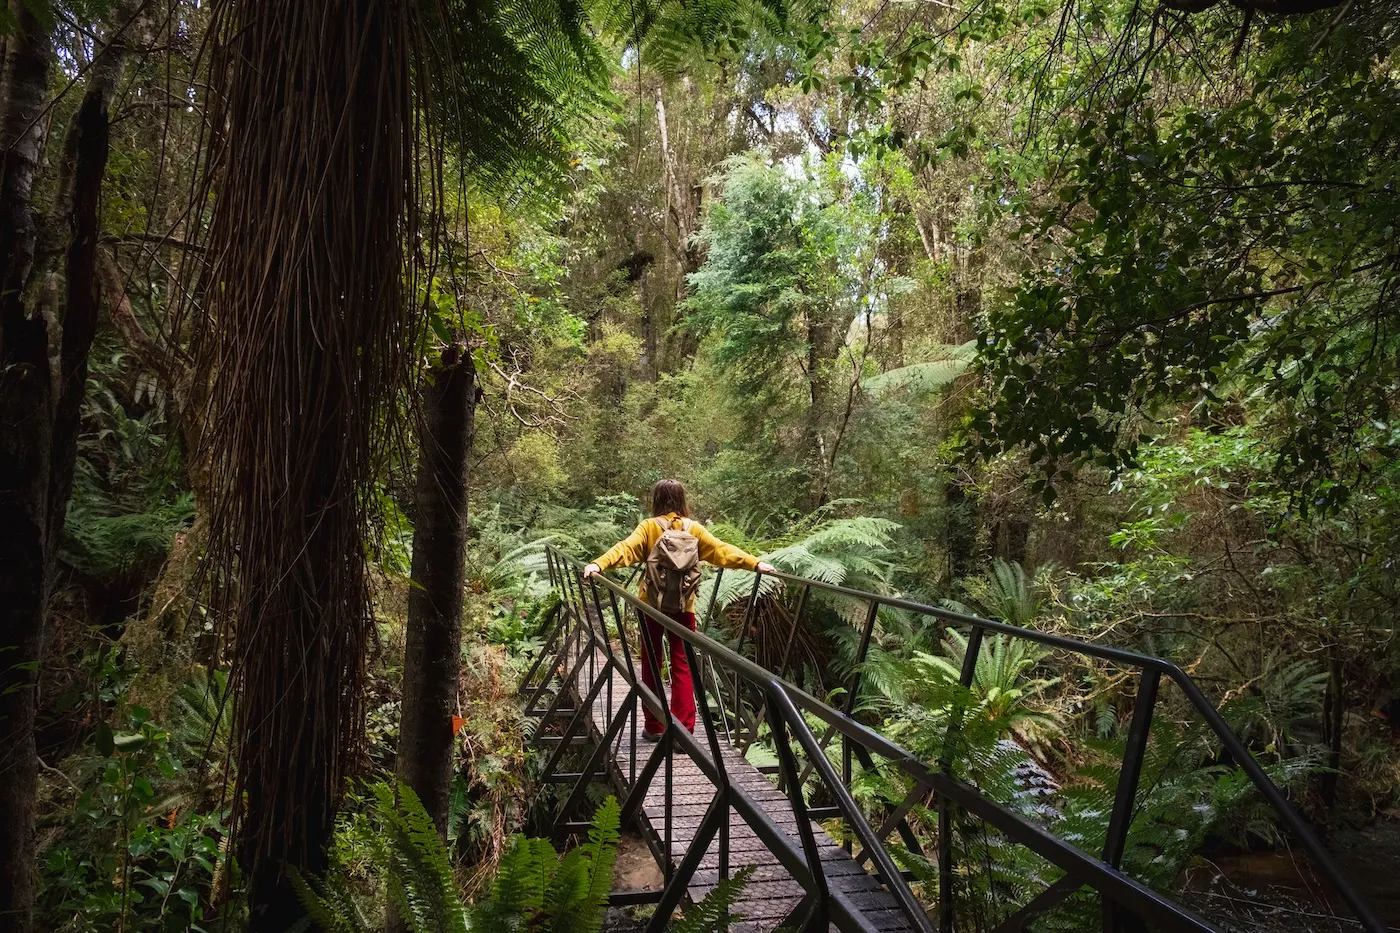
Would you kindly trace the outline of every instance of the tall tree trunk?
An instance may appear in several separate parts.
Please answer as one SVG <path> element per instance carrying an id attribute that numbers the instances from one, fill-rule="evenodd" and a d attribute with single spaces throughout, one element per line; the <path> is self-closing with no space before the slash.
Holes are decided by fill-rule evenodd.
<path id="1" fill-rule="evenodd" d="M 452 723 L 460 664 L 468 482 L 468 466 L 475 407 L 475 375 L 471 352 L 455 346 L 444 353 L 441 365 L 434 370 L 425 396 L 416 491 L 415 526 L 405 652 L 400 733 L 396 766 L 398 778 L 416 792 L 444 839 L 446 835 L 454 746 Z"/>
<path id="2" fill-rule="evenodd" d="M 43 150 L 43 112 L 52 53 L 49 33 L 22 0 L 11 0 L 8 7 L 17 29 L 6 43 L 3 80 L 4 100 L 0 104 L 0 917 L 7 929 L 30 930 L 34 890 L 35 807 L 38 764 L 34 740 L 38 671 L 48 588 L 45 570 L 50 550 L 48 500 L 51 467 L 53 386 L 48 331 L 44 318 L 26 306 L 25 294 L 35 255 L 37 232 L 32 206 L 34 178 Z"/>
<path id="3" fill-rule="evenodd" d="M 641 314 L 642 336 L 642 376 L 645 380 L 654 381 L 658 378 L 661 369 L 656 338 L 655 313 L 652 300 L 648 287 L 650 261 L 639 261 L 634 264 L 636 288 L 639 309 Z M 649 256 L 644 249 L 641 226 L 639 223 L 634 230 L 634 257 Z"/>
<path id="4" fill-rule="evenodd" d="M 90 86 L 76 117 L 75 163 L 70 210 L 72 233 L 65 260 L 65 301 L 60 348 L 60 380 L 55 409 L 49 491 L 49 548 L 46 567 L 47 576 L 52 577 L 74 475 L 80 408 L 86 385 L 89 354 L 99 315 L 100 293 L 96 272 L 99 228 L 98 215 L 109 146 L 108 105 L 111 97 L 107 86 Z"/>
<path id="5" fill-rule="evenodd" d="M 698 217 L 698 207 L 693 196 L 681 184 L 670 143 L 667 117 L 661 87 L 656 88 L 656 109 L 664 179 L 666 185 L 668 212 L 675 223 L 679 257 L 684 273 L 694 272 L 699 266 L 698 250 L 691 242 L 691 236 L 697 225 Z"/>
<path id="6" fill-rule="evenodd" d="M 1343 664 L 1339 646 L 1334 642 L 1328 649 L 1328 676 L 1323 701 L 1323 733 L 1328 750 L 1327 767 L 1320 780 L 1320 793 L 1324 806 L 1330 810 L 1335 807 L 1337 800 L 1345 724 L 1345 700 L 1343 684 Z"/>
<path id="7" fill-rule="evenodd" d="M 698 271 L 704 259 L 702 247 L 692 239 L 699 227 L 703 203 L 703 190 L 699 185 L 682 184 L 681 169 L 676 151 L 672 148 L 662 86 L 656 89 L 656 109 L 666 206 L 663 218 L 662 240 L 674 262 L 675 271 L 670 318 L 674 322 L 676 311 L 687 295 L 688 275 Z M 692 359 L 698 349 L 698 334 L 691 329 L 681 328 L 678 333 L 669 333 L 666 322 L 657 318 L 658 307 L 645 308 L 649 357 L 654 362 L 647 378 L 653 379 L 664 369 L 662 357 L 669 361 Z M 667 230 L 666 215 L 675 225 L 676 239 L 673 245 Z M 656 346 L 658 332 L 666 335 L 664 349 Z M 660 285 L 652 290 L 653 302 L 660 302 Z M 658 268 L 668 270 L 669 266 L 664 263 Z"/>
<path id="8" fill-rule="evenodd" d="M 209 403 L 213 510 L 209 530 L 211 598 L 232 641 L 233 736 L 237 771 L 234 822 L 239 863 L 247 878 L 251 930 L 281 933 L 304 916 L 290 873 L 322 874 L 346 780 L 355 769 L 364 722 L 364 676 L 372 619 L 366 547 L 378 507 L 374 489 L 387 458 L 392 402 L 403 384 L 407 354 L 417 339 L 413 304 L 406 296 L 407 244 L 415 239 L 419 160 L 412 97 L 413 4 L 400 0 L 218 0 L 211 28 L 209 132 L 213 214 L 208 225 L 208 317 L 194 344 L 199 367 L 213 374 Z"/>
<path id="9" fill-rule="evenodd" d="M 9 649 L 0 660 L 0 743 L 4 748 L 0 785 L 0 915 L 14 919 L 15 929 L 28 929 L 33 899 L 34 828 L 38 762 L 34 742 L 39 665 L 42 658 L 45 613 L 73 479 L 80 408 L 100 300 L 95 273 L 100 198 L 109 148 L 108 107 L 112 94 L 107 55 L 95 64 L 86 93 L 68 129 L 58 191 L 49 227 L 67 232 L 61 335 L 52 338 L 48 323 L 58 318 L 58 308 L 46 315 L 24 306 L 39 237 L 31 203 L 34 174 L 43 145 L 40 114 L 45 101 L 52 48 L 45 29 L 21 3 L 12 5 L 20 30 L 7 48 L 4 108 L 0 144 L 5 149 L 3 188 L 0 192 L 0 237 L 3 241 L 3 329 L 0 333 L 0 519 L 0 527 L 16 533 L 0 535 L 0 650 Z M 52 371 L 51 349 L 56 343 L 58 370 Z"/>

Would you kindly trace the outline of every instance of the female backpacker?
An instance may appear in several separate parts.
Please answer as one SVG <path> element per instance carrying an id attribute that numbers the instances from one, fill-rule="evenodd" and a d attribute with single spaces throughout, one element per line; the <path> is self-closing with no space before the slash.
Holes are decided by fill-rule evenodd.
<path id="1" fill-rule="evenodd" d="M 651 496 L 653 517 L 640 523 L 631 534 L 585 568 L 584 575 L 590 577 L 606 569 L 646 562 L 639 596 L 645 601 L 693 631 L 697 628 L 694 607 L 701 560 L 723 568 L 773 572 L 774 568 L 740 549 L 720 540 L 698 523 L 690 519 L 686 491 L 680 481 L 662 480 L 654 485 Z M 691 673 L 682 640 L 674 635 L 668 636 L 671 678 L 670 708 L 677 720 L 693 733 L 696 707 Z M 652 650 L 640 650 L 643 683 L 659 696 L 663 696 L 657 672 L 652 669 L 650 656 L 661 659 L 662 626 L 648 618 L 643 619 L 642 632 Z M 664 732 L 664 726 L 644 703 L 644 735 L 653 742 Z"/>

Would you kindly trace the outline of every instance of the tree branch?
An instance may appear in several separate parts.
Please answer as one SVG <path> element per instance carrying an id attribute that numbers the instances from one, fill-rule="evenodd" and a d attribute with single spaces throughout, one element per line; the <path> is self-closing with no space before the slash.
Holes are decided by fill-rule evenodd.
<path id="1" fill-rule="evenodd" d="M 1229 0 L 1231 5 L 1245 12 L 1288 16 L 1303 15 L 1343 5 L 1348 0 Z M 1223 0 L 1160 0 L 1160 6 L 1176 11 L 1191 14 L 1203 12 L 1219 4 Z"/>
<path id="2" fill-rule="evenodd" d="M 110 251 L 100 248 L 97 252 L 97 269 L 103 295 L 106 299 L 109 317 L 128 348 L 142 364 L 153 370 L 166 387 L 177 387 L 179 374 L 169 351 L 146 332 L 137 319 L 125 291 L 125 282 Z"/>

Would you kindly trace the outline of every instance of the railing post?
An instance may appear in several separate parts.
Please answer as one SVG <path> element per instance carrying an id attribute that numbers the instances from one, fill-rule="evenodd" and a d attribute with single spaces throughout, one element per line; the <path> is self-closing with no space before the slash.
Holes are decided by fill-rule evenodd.
<path id="1" fill-rule="evenodd" d="M 665 725 L 658 743 L 658 750 L 664 755 L 663 762 L 664 775 L 663 780 L 663 845 L 664 859 L 663 872 L 665 880 L 669 883 L 673 872 L 672 853 L 673 831 L 673 766 L 674 746 L 673 737 L 674 725 L 662 680 L 661 664 L 656 641 L 660 641 L 660 647 L 664 650 L 667 644 L 668 634 L 662 626 L 657 625 L 658 639 L 654 640 L 648 630 L 650 622 L 639 608 L 639 633 L 646 661 L 653 673 L 653 678 L 657 686 L 656 695 L 663 707 L 658 716 Z M 645 810 L 645 794 L 641 801 L 641 808 Z"/>
<path id="2" fill-rule="evenodd" d="M 722 751 L 716 731 L 709 721 L 710 713 L 708 701 L 706 697 L 703 682 L 693 677 L 693 686 L 698 714 L 698 722 L 705 724 L 709 746 L 719 778 L 718 794 L 725 810 L 718 829 L 719 841 L 719 878 L 724 879 L 729 877 L 729 807 L 731 784 L 728 768 L 722 756 Z M 700 659 L 691 643 L 685 642 L 683 646 L 687 661 L 693 672 L 697 671 Z M 723 923 L 727 929 L 727 912 Z"/>
<path id="3" fill-rule="evenodd" d="M 829 919 L 830 893 L 801 785 L 798 780 L 797 763 L 788 738 L 787 710 L 776 699 L 777 684 L 770 684 L 766 691 L 775 746 L 788 797 L 793 809 L 797 827 L 817 897 L 814 916 L 809 919 L 807 929 L 826 930 Z"/>
<path id="4" fill-rule="evenodd" d="M 850 680 L 845 705 L 845 711 L 848 716 L 854 712 L 857 696 L 862 678 L 861 666 L 865 663 L 871 642 L 880 604 L 877 600 L 871 600 L 865 621 L 863 626 L 854 668 Z"/>
<path id="5" fill-rule="evenodd" d="M 845 713 L 850 717 L 854 713 L 862 680 L 862 666 L 867 658 L 880 605 L 878 601 L 871 600 L 863 628 L 854 669 L 851 676 L 845 706 Z M 843 732 L 841 737 L 842 775 L 845 784 L 849 787 L 853 779 L 853 766 L 851 749 L 848 739 Z M 848 854 L 852 849 L 852 840 L 848 834 L 843 844 Z"/>
<path id="6" fill-rule="evenodd" d="M 754 583 L 735 647 L 736 653 L 742 654 L 742 649 L 749 629 L 752 625 L 756 615 L 762 579 L 762 574 L 754 570 Z M 743 698 L 740 686 L 741 680 L 739 674 L 735 671 L 731 694 L 733 701 L 736 731 L 741 731 L 744 723 Z M 756 735 L 757 726 L 753 725 L 752 733 Z"/>
<path id="7" fill-rule="evenodd" d="M 598 594 L 598 583 L 589 579 L 588 583 L 595 612 L 602 632 L 603 648 L 606 658 L 614 669 L 620 668 L 609 635 L 607 621 Z M 614 619 L 622 646 L 623 658 L 630 672 L 630 653 L 627 646 L 625 633 L 613 600 Z M 610 673 L 608 684 L 607 708 L 609 719 L 613 714 L 613 677 Z"/>
<path id="8" fill-rule="evenodd" d="M 749 602 L 740 631 L 735 651 L 741 654 L 745 638 L 756 614 L 756 610 L 759 597 L 762 578 L 762 574 L 754 570 L 754 584 L 751 591 Z"/>
<path id="9" fill-rule="evenodd" d="M 584 590 L 585 582 L 581 572 L 575 572 L 571 577 L 577 600 L 579 616 L 589 635 L 588 656 L 588 668 L 590 682 L 597 677 L 597 649 L 595 643 L 597 632 L 593 620 L 589 618 L 587 611 L 587 602 Z M 593 713 L 590 708 L 589 715 Z"/>
<path id="10" fill-rule="evenodd" d="M 781 677 L 790 659 L 792 649 L 795 643 L 795 638 L 801 622 L 811 591 L 811 584 L 803 585 L 795 607 L 793 621 L 788 634 L 778 668 L 774 673 Z"/>
<path id="11" fill-rule="evenodd" d="M 952 839 L 954 811 L 951 801 L 944 795 L 940 795 L 938 803 L 939 923 L 941 933 L 954 933 L 953 876 L 954 872 Z M 985 630 L 975 625 L 970 632 L 960 673 L 960 685 L 965 690 L 970 689 L 975 678 L 976 667 Z M 950 720 L 939 765 L 945 775 L 951 775 L 953 768 L 953 751 L 951 746 L 955 736 L 960 739 L 963 710 L 960 697 L 950 711 Z"/>
<path id="12" fill-rule="evenodd" d="M 665 856 L 664 877 L 667 882 L 671 880 L 673 869 L 672 855 L 673 835 L 673 769 L 672 764 L 674 755 L 673 726 L 668 711 L 666 728 L 660 740 L 661 745 L 665 748 L 664 769 L 664 852 Z M 646 803 L 643 799 L 643 810 Z"/>
<path id="13" fill-rule="evenodd" d="M 707 607 L 705 619 L 705 624 L 707 628 L 713 627 L 714 619 L 717 603 L 717 598 L 724 571 L 722 567 L 717 569 L 716 573 L 712 580 L 711 592 Z"/>
<path id="14" fill-rule="evenodd" d="M 1132 820 L 1135 801 L 1151 727 L 1160 680 L 1160 672 L 1154 669 L 1143 669 L 1139 676 L 1137 693 L 1112 813 L 1108 825 L 1102 859 L 1116 869 L 1120 868 L 1126 845 L 1126 839 Z M 1103 926 L 1105 933 L 1117 933 L 1122 928 L 1124 920 L 1121 909 L 1105 897 L 1103 904 Z"/>
<path id="15" fill-rule="evenodd" d="M 640 673 L 633 661 L 633 657 L 629 645 L 625 624 L 626 614 L 619 607 L 616 594 L 609 588 L 609 603 L 622 645 L 627 674 L 634 685 L 629 693 L 631 706 L 630 723 L 629 779 L 632 784 L 636 783 L 637 728 L 640 708 L 642 703 L 636 684 L 640 677 Z"/>

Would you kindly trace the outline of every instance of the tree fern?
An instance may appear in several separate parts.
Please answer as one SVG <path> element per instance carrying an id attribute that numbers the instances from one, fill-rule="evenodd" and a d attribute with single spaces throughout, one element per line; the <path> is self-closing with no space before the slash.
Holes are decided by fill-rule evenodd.
<path id="1" fill-rule="evenodd" d="M 546 577 L 548 568 L 547 550 L 549 545 L 566 543 L 560 534 L 547 534 L 524 542 L 501 541 L 501 550 L 490 563 L 469 562 L 467 578 L 472 586 L 482 591 L 496 591 L 537 596 L 544 596 L 549 590 L 542 581 Z"/>
<path id="2" fill-rule="evenodd" d="M 939 348 L 934 359 L 897 368 L 862 380 L 862 388 L 876 396 L 896 391 L 927 392 L 949 385 L 965 372 L 976 355 L 975 341 L 960 345 L 952 345 Z"/>
<path id="3" fill-rule="evenodd" d="M 645 62 L 667 74 L 677 74 L 688 59 L 747 43 L 755 32 L 784 37 L 792 28 L 815 22 L 821 8 L 814 0 L 705 0 L 682 3 L 666 0 L 489 0 L 468 4 L 447 1 L 425 6 L 426 34 L 435 40 L 433 77 L 440 86 L 432 99 L 436 121 L 477 181 L 518 200 L 537 197 L 562 184 L 571 170 L 573 154 L 603 126 L 601 119 L 610 96 L 609 40 L 620 39 L 642 51 Z"/>
<path id="4" fill-rule="evenodd" d="M 961 670 L 969 638 L 951 628 L 944 638 L 942 655 L 916 649 L 899 658 L 882 650 L 872 651 L 865 667 L 870 688 L 877 689 L 901 712 L 912 706 L 921 710 L 917 720 L 933 732 L 920 743 L 938 742 L 937 733 L 946 729 L 949 714 L 955 707 L 963 709 L 963 729 L 974 723 L 984 723 L 995 740 L 1011 735 L 1032 747 L 1060 733 L 1060 715 L 1044 701 L 1047 691 L 1060 682 L 1058 678 L 1033 677 L 1033 670 L 1047 654 L 1030 642 L 998 634 L 985 639 L 979 653 L 970 690 L 960 688 Z"/>
<path id="5" fill-rule="evenodd" d="M 900 526 L 895 522 L 881 518 L 857 516 L 846 518 L 826 518 L 814 526 L 804 524 L 789 540 L 774 542 L 778 547 L 766 551 L 765 558 L 780 570 L 837 585 L 848 585 L 861 588 L 885 588 L 891 567 L 889 558 L 893 534 Z M 722 609 L 748 597 L 752 591 L 753 575 L 744 571 L 728 571 L 720 578 L 715 604 Z M 767 596 L 776 594 L 782 586 L 780 581 L 767 576 L 760 585 L 760 595 Z M 715 580 L 712 576 L 702 587 L 698 604 L 707 606 L 715 587 Z"/>
<path id="6" fill-rule="evenodd" d="M 962 584 L 971 599 L 983 613 L 1013 625 L 1028 627 L 1033 625 L 1039 615 L 1043 602 L 1046 579 L 1053 570 L 1050 566 L 1042 567 L 1032 578 L 1018 562 L 1009 562 L 996 557 L 988 573 L 982 576 L 965 579 Z M 961 603 L 950 600 L 945 603 L 956 611 L 971 612 L 969 608 Z"/>
<path id="7" fill-rule="evenodd" d="M 680 74 L 688 63 L 728 50 L 734 52 L 751 46 L 751 37 L 757 34 L 772 36 L 795 44 L 805 26 L 820 22 L 829 4 L 824 0 L 689 0 L 679 3 L 669 0 L 605 0 L 596 7 L 606 30 L 641 48 L 643 63 L 668 77 Z"/>

